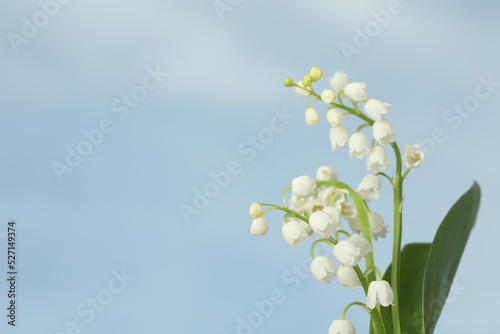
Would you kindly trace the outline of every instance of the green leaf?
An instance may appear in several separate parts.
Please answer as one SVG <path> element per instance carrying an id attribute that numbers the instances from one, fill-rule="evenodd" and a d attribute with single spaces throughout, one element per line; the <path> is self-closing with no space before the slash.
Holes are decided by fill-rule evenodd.
<path id="1" fill-rule="evenodd" d="M 438 230 L 432 244 L 426 266 L 424 279 L 423 292 L 423 303 L 425 334 L 432 334 L 434 330 L 448 295 L 464 249 L 466 245 L 469 235 L 475 223 L 479 207 L 480 199 L 480 189 L 479 184 L 475 183 L 453 206 L 445 217 Z"/>
<path id="2" fill-rule="evenodd" d="M 400 316 L 402 333 L 411 333 L 418 334 L 423 333 L 424 328 L 422 310 L 422 289 L 425 269 L 428 256 L 431 247 L 431 243 L 417 243 L 406 245 L 403 249 L 401 254 L 400 277 Z M 382 319 L 387 330 L 387 334 L 393 334 L 392 313 L 392 307 L 381 307 L 381 311 Z M 382 278 L 390 283 L 391 279 L 392 264 L 391 263 Z"/>

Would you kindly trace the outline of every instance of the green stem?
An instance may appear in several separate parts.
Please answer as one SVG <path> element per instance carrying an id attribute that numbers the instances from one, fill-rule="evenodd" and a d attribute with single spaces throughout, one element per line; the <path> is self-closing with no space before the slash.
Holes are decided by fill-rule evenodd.
<path id="1" fill-rule="evenodd" d="M 403 183 L 402 174 L 402 167 L 401 154 L 396 142 L 391 144 L 395 153 L 397 164 L 396 176 L 394 192 L 394 232 L 393 253 L 391 279 L 391 284 L 394 295 L 394 302 L 395 306 L 392 307 L 393 329 L 393 334 L 401 334 L 400 318 L 399 311 L 400 304 L 399 303 L 399 291 L 400 273 L 401 251 L 402 227 L 402 210 L 401 206 L 402 198 L 402 187 Z"/>
<path id="2" fill-rule="evenodd" d="M 377 333 L 378 334 L 387 334 L 387 332 L 383 323 L 382 318 L 380 312 L 377 308 L 374 308 L 374 309 L 370 311 L 371 318 Z"/>
<path id="3" fill-rule="evenodd" d="M 374 175 L 376 175 L 383 176 L 388 179 L 391 184 L 391 185 L 394 190 L 395 186 L 395 185 L 391 177 L 389 177 L 386 173 L 382 172 L 379 172 Z"/>
<path id="4" fill-rule="evenodd" d="M 410 167 L 404 174 L 402 177 L 403 181 L 404 180 L 412 169 L 412 167 Z"/>
<path id="5" fill-rule="evenodd" d="M 342 182 L 338 181 L 316 181 L 317 185 L 335 186 L 335 187 L 347 190 L 355 205 L 360 221 L 362 229 L 362 234 L 364 238 L 368 241 L 373 248 L 372 236 L 371 231 L 368 215 L 365 205 L 362 199 L 360 199 L 356 192 L 346 184 Z M 373 252 L 369 252 L 371 253 L 365 259 L 365 263 L 366 267 L 370 267 L 375 266 L 374 256 Z M 368 276 L 368 281 L 370 282 L 376 279 L 374 272 Z"/>
<path id="6" fill-rule="evenodd" d="M 308 108 L 311 108 L 312 103 L 316 101 L 321 99 L 320 97 L 316 97 L 310 101 L 308 105 Z"/>
<path id="7" fill-rule="evenodd" d="M 258 202 L 259 204 L 269 206 L 283 211 L 288 213 L 292 216 L 300 219 L 306 222 L 307 223 L 309 223 L 307 218 L 303 217 L 305 216 L 300 215 L 293 211 L 287 208 L 285 208 L 272 204 Z"/>
<path id="8" fill-rule="evenodd" d="M 312 259 L 314 260 L 315 258 L 314 247 L 317 243 L 322 242 L 328 242 L 328 239 L 326 238 L 321 238 L 323 239 L 319 239 L 313 242 L 312 246 L 311 244 L 311 250 L 310 248 Z"/>
<path id="9" fill-rule="evenodd" d="M 285 189 L 282 196 L 282 200 L 284 207 L 288 208 L 287 207 L 286 198 L 286 194 L 288 190 L 292 188 L 292 185 L 291 185 L 286 188 Z"/>
<path id="10" fill-rule="evenodd" d="M 348 304 L 343 311 L 341 315 L 341 320 L 345 320 L 345 315 L 349 308 L 355 305 L 361 306 L 364 310 L 369 310 L 364 303 L 360 302 L 353 302 L 349 304 Z"/>

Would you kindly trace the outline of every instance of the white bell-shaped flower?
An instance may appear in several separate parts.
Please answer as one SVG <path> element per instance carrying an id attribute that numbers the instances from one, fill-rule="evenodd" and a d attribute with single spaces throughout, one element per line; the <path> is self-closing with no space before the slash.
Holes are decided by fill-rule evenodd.
<path id="1" fill-rule="evenodd" d="M 352 242 L 348 240 L 340 240 L 333 248 L 333 254 L 343 265 L 348 266 L 356 266 L 358 261 L 360 261 L 362 256 L 362 252 L 358 246 Z"/>
<path id="2" fill-rule="evenodd" d="M 360 220 L 358 215 L 357 215 L 353 218 L 347 218 L 348 223 L 352 231 L 357 234 L 360 234 L 362 231 Z"/>
<path id="3" fill-rule="evenodd" d="M 332 278 L 336 275 L 337 267 L 333 260 L 328 257 L 324 256 L 316 256 L 310 265 L 311 272 L 314 278 L 319 281 L 325 283 L 330 283 Z"/>
<path id="4" fill-rule="evenodd" d="M 304 241 L 309 239 L 309 236 L 307 232 L 304 228 L 301 223 L 296 220 L 289 220 L 288 223 L 283 224 L 281 229 L 282 235 L 286 242 L 290 245 L 294 247 L 298 245 L 302 245 Z"/>
<path id="5" fill-rule="evenodd" d="M 336 232 L 339 226 L 332 215 L 325 211 L 317 211 L 312 213 L 309 219 L 309 223 L 313 231 L 318 234 L 324 238 L 329 238 L 332 234 Z"/>
<path id="6" fill-rule="evenodd" d="M 315 180 L 314 180 L 310 177 L 306 175 L 305 175 L 294 178 L 292 181 L 292 193 L 300 197 L 305 197 L 312 196 L 315 188 L 316 188 Z"/>
<path id="7" fill-rule="evenodd" d="M 346 128 L 342 126 L 338 126 L 340 127 L 332 127 L 330 130 L 330 138 L 332 149 L 332 151 L 334 151 L 339 147 L 344 147 L 349 140 L 349 136 L 348 132 Z"/>
<path id="8" fill-rule="evenodd" d="M 249 209 L 249 213 L 251 217 L 255 219 L 261 217 L 263 213 L 263 211 L 262 207 L 259 203 L 255 202 L 253 203 L 252 203 Z"/>
<path id="9" fill-rule="evenodd" d="M 268 223 L 266 219 L 262 217 L 260 217 L 253 220 L 250 230 L 252 235 L 265 235 L 268 231 Z"/>
<path id="10" fill-rule="evenodd" d="M 405 152 L 403 156 L 404 159 L 408 168 L 420 166 L 425 156 L 424 152 L 421 150 L 418 144 L 410 145 L 412 144 L 407 144 L 405 147 Z"/>
<path id="11" fill-rule="evenodd" d="M 319 113 L 313 108 L 308 108 L 305 113 L 305 120 L 308 125 L 313 125 L 317 123 L 319 121 L 320 117 Z"/>
<path id="12" fill-rule="evenodd" d="M 372 212 L 368 214 L 368 216 L 372 235 L 375 241 L 380 237 L 385 238 L 387 234 L 388 230 L 387 232 L 388 225 L 386 225 L 381 215 L 377 213 Z"/>
<path id="13" fill-rule="evenodd" d="M 331 325 L 329 329 L 328 334 L 356 334 L 356 331 L 354 325 L 348 320 L 334 320 Z"/>
<path id="14" fill-rule="evenodd" d="M 364 155 L 368 152 L 369 148 L 368 140 L 365 134 L 364 134 L 360 132 L 356 132 L 350 137 L 349 144 L 349 148 L 350 158 L 354 158 L 352 157 L 355 156 L 359 159 L 362 159 Z"/>
<path id="15" fill-rule="evenodd" d="M 390 285 L 387 281 L 383 280 L 379 281 L 372 281 L 369 286 L 367 295 L 366 304 L 367 308 L 374 309 L 378 305 L 386 307 L 393 304 L 394 300 L 394 294 Z"/>
<path id="16" fill-rule="evenodd" d="M 326 116 L 328 121 L 332 127 L 337 127 L 341 126 L 344 122 L 344 117 L 341 111 L 335 108 L 331 108 L 327 111 L 327 115 Z"/>
<path id="17" fill-rule="evenodd" d="M 366 96 L 367 91 L 366 84 L 361 82 L 354 82 L 346 85 L 344 89 L 344 95 L 350 99 L 357 102 L 365 101 L 367 98 L 367 94 Z"/>
<path id="18" fill-rule="evenodd" d="M 294 219 L 298 221 L 307 233 L 308 235 L 309 236 L 313 234 L 314 233 L 312 229 L 308 223 L 300 219 L 293 217 L 288 219 L 290 220 Z"/>
<path id="19" fill-rule="evenodd" d="M 341 214 L 343 218 L 347 219 L 354 218 L 358 215 L 355 205 L 351 202 L 347 200 L 343 200 L 345 201 L 340 202 Z"/>
<path id="20" fill-rule="evenodd" d="M 312 94 L 309 92 L 302 88 L 305 88 L 310 89 L 310 87 L 303 87 L 302 80 L 297 83 L 298 84 L 296 85 L 300 87 L 295 87 L 295 92 L 299 95 L 303 96 L 304 97 L 308 97 Z"/>
<path id="21" fill-rule="evenodd" d="M 358 288 L 361 284 L 361 283 L 358 276 L 356 272 L 352 267 L 348 266 L 341 265 L 338 270 L 337 273 L 337 278 L 340 284 L 344 286 L 347 290 L 354 290 Z"/>
<path id="22" fill-rule="evenodd" d="M 339 71 L 335 71 L 334 76 L 329 78 L 328 80 L 330 84 L 335 92 L 339 93 L 344 90 L 345 87 L 350 81 L 346 73 L 343 70 Z"/>
<path id="23" fill-rule="evenodd" d="M 345 195 L 343 193 L 339 194 L 338 194 L 341 190 L 333 186 L 329 186 L 331 187 L 324 188 L 318 193 L 317 197 L 321 200 L 324 207 L 328 207 L 333 205 L 332 204 L 331 202 L 333 197 L 335 198 L 334 203 L 334 205 L 338 206 L 338 207 L 340 211 L 340 203 L 345 199 Z"/>
<path id="24" fill-rule="evenodd" d="M 386 113 L 390 111 L 390 106 L 393 104 L 386 103 L 379 100 L 377 99 L 371 98 L 366 101 L 366 102 L 364 106 L 364 109 L 368 116 L 375 120 L 375 121 L 379 121 L 383 119 Z"/>
<path id="25" fill-rule="evenodd" d="M 312 211 L 312 209 L 314 205 L 314 201 L 312 196 L 304 197 L 299 197 L 292 193 L 291 197 L 288 201 L 288 207 L 293 211 L 302 215 L 303 215 L 305 211 Z"/>
<path id="26" fill-rule="evenodd" d="M 358 234 L 352 234 L 347 240 L 352 242 L 359 248 L 361 252 L 360 254 L 361 256 L 366 258 L 372 250 L 372 248 L 369 242 L 365 238 Z"/>
<path id="27" fill-rule="evenodd" d="M 321 99 L 324 103 L 328 104 L 332 103 L 335 99 L 335 93 L 334 91 L 329 89 L 326 89 L 322 91 L 320 95 Z"/>
<path id="28" fill-rule="evenodd" d="M 332 234 L 339 230 L 341 230 L 341 215 L 340 211 L 337 207 L 333 206 L 327 206 L 329 207 L 324 207 L 322 211 L 328 214 L 333 218 L 333 222 L 330 222 L 331 226 L 330 225 L 330 230 L 334 230 Z"/>
<path id="29" fill-rule="evenodd" d="M 384 119 L 382 119 L 382 120 L 374 122 L 373 127 L 373 135 L 376 141 L 378 142 L 385 147 L 388 143 L 393 143 L 395 139 L 394 138 L 397 134 L 394 128 L 391 123 Z"/>
<path id="30" fill-rule="evenodd" d="M 328 166 L 320 166 L 317 171 L 316 174 L 316 180 L 319 181 L 327 181 L 332 180 L 336 181 L 338 179 L 338 175 L 337 173 L 332 167 Z"/>
<path id="31" fill-rule="evenodd" d="M 380 178 L 376 175 L 372 174 L 368 174 L 363 178 L 358 187 L 356 191 L 360 196 L 363 200 L 370 201 L 374 198 L 378 200 L 380 199 L 380 195 L 381 183 Z"/>
<path id="32" fill-rule="evenodd" d="M 376 173 L 379 171 L 383 171 L 387 169 L 390 165 L 387 154 L 383 146 L 376 146 L 371 148 L 367 154 L 366 162 L 367 164 L 367 169 L 369 172 Z"/>

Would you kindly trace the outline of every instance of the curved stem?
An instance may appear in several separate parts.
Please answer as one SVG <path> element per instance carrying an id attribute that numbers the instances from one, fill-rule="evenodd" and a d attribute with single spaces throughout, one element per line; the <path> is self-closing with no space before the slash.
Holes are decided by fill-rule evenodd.
<path id="1" fill-rule="evenodd" d="M 364 303 L 360 302 L 353 302 L 349 304 L 344 308 L 344 309 L 341 316 L 341 320 L 343 320 L 345 319 L 345 315 L 349 308 L 355 305 L 361 306 L 365 311 L 367 311 L 369 310 Z"/>
<path id="2" fill-rule="evenodd" d="M 339 240 L 339 233 L 343 233 L 344 234 L 348 237 L 349 237 L 352 235 L 347 232 L 348 231 L 343 230 L 339 230 L 337 231 L 336 231 L 335 235 L 335 239 L 338 240 Z"/>
<path id="3" fill-rule="evenodd" d="M 285 189 L 283 193 L 282 198 L 283 204 L 285 208 L 289 208 L 287 207 L 286 198 L 286 194 L 288 190 L 292 188 L 292 185 L 291 185 L 286 188 Z"/>
<path id="4" fill-rule="evenodd" d="M 309 102 L 308 107 L 309 108 L 311 108 L 312 103 L 316 101 L 321 99 L 320 97 L 316 97 L 314 98 Z"/>
<path id="5" fill-rule="evenodd" d="M 400 318 L 399 313 L 399 292 L 400 272 L 401 250 L 402 226 L 402 210 L 401 206 L 402 198 L 402 189 L 403 181 L 401 173 L 402 173 L 402 167 L 401 154 L 396 142 L 391 144 L 396 155 L 397 165 L 394 193 L 394 232 L 393 253 L 391 279 L 391 284 L 394 295 L 394 302 L 395 306 L 392 307 L 393 329 L 393 334 L 401 334 Z"/>
<path id="6" fill-rule="evenodd" d="M 323 239 L 319 239 L 313 242 L 313 244 L 312 244 L 310 249 L 312 258 L 314 260 L 315 258 L 314 247 L 317 243 L 322 242 L 328 242 L 328 239 L 326 238 L 321 238 Z"/>
<path id="7" fill-rule="evenodd" d="M 373 249 L 372 235 L 368 217 L 368 213 L 365 206 L 364 201 L 360 199 L 356 192 L 346 184 L 342 182 L 338 181 L 316 181 L 317 185 L 335 186 L 335 187 L 347 190 L 355 205 L 360 221 L 362 230 L 362 234 L 364 238 L 368 241 Z M 375 266 L 375 264 L 373 252 L 369 252 L 371 253 L 365 259 L 365 263 L 367 267 Z M 375 274 L 373 273 L 368 276 L 368 281 L 370 282 L 376 279 Z"/>
<path id="8" fill-rule="evenodd" d="M 268 206 L 272 207 L 276 209 L 279 209 L 290 214 L 292 216 L 300 219 L 306 222 L 307 223 L 309 223 L 307 218 L 303 217 L 305 216 L 300 215 L 293 211 L 287 208 L 285 208 L 272 204 L 265 203 L 261 202 L 258 202 L 259 204 Z"/>
<path id="9" fill-rule="evenodd" d="M 376 175 L 383 176 L 388 179 L 393 189 L 395 188 L 395 185 L 391 177 L 389 177 L 386 173 L 382 172 L 379 172 L 374 175 Z"/>

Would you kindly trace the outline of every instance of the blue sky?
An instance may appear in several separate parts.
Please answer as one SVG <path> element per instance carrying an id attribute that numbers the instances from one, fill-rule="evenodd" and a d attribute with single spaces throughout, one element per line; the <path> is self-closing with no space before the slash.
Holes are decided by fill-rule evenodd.
<path id="1" fill-rule="evenodd" d="M 326 78 L 342 68 L 353 81 L 367 82 L 369 95 L 394 104 L 388 118 L 396 128 L 398 144 L 421 142 L 428 152 L 425 163 L 406 182 L 403 243 L 430 241 L 450 206 L 477 180 L 484 191 L 478 219 L 456 276 L 454 295 L 446 305 L 436 332 L 487 332 L 494 326 L 494 306 L 499 293 L 481 276 L 494 277 L 499 273 L 492 248 L 500 231 L 496 221 L 497 190 L 500 185 L 496 139 L 500 85 L 498 4 L 493 1 L 470 3 L 418 1 L 241 1 L 223 2 L 232 8 L 219 16 L 212 1 L 73 1 L 55 6 L 53 1 L 6 1 L 1 4 L 0 75 L 0 176 L 1 233 L 5 233 L 7 220 L 18 221 L 19 290 L 18 329 L 0 323 L 3 333 L 65 333 L 78 328 L 84 333 L 237 333 L 240 318 L 246 321 L 264 301 L 273 298 L 279 302 L 253 333 L 324 332 L 348 302 L 363 298 L 360 291 L 348 292 L 337 284 L 323 285 L 298 269 L 308 259 L 309 247 L 290 248 L 279 233 L 280 215 L 270 215 L 270 232 L 264 237 L 251 237 L 248 207 L 253 201 L 279 202 L 282 191 L 296 175 L 313 174 L 319 165 L 332 165 L 346 182 L 355 187 L 366 171 L 364 163 L 349 159 L 346 149 L 331 153 L 326 118 L 312 128 L 303 122 L 307 101 L 281 85 L 286 75 L 298 80 L 314 65 L 323 69 L 325 77 L 318 87 L 328 88 Z M 212 181 L 211 174 L 226 170 L 229 164 L 234 176 L 187 224 L 178 209 L 181 204 L 192 205 L 193 195 Z M 288 114 L 287 124 L 252 155 L 240 152 L 279 115 Z M 376 22 L 373 12 L 392 9 L 391 19 L 364 44 L 356 44 L 356 34 Z M 79 148 L 88 154 L 58 178 L 53 162 L 64 164 L 69 150 Z M 377 264 L 384 269 L 389 263 L 392 235 L 375 243 Z M 384 183 L 381 200 L 373 208 L 390 220 L 391 193 Z M 359 333 L 366 332 L 368 317 L 359 308 L 348 312 Z M 453 106 L 471 102 L 478 86 L 489 95 L 459 114 Z M 23 36 L 23 19 L 40 24 L 29 38 Z M 81 142 L 97 128 L 101 133 L 90 148 Z M 346 58 L 339 46 L 349 44 L 359 51 Z M 13 48 L 12 33 L 26 40 Z M 41 4 L 54 14 L 44 21 Z M 0 248 L 6 247 L 5 234 L 0 234 Z M 92 308 L 94 298 L 100 304 Z"/>

